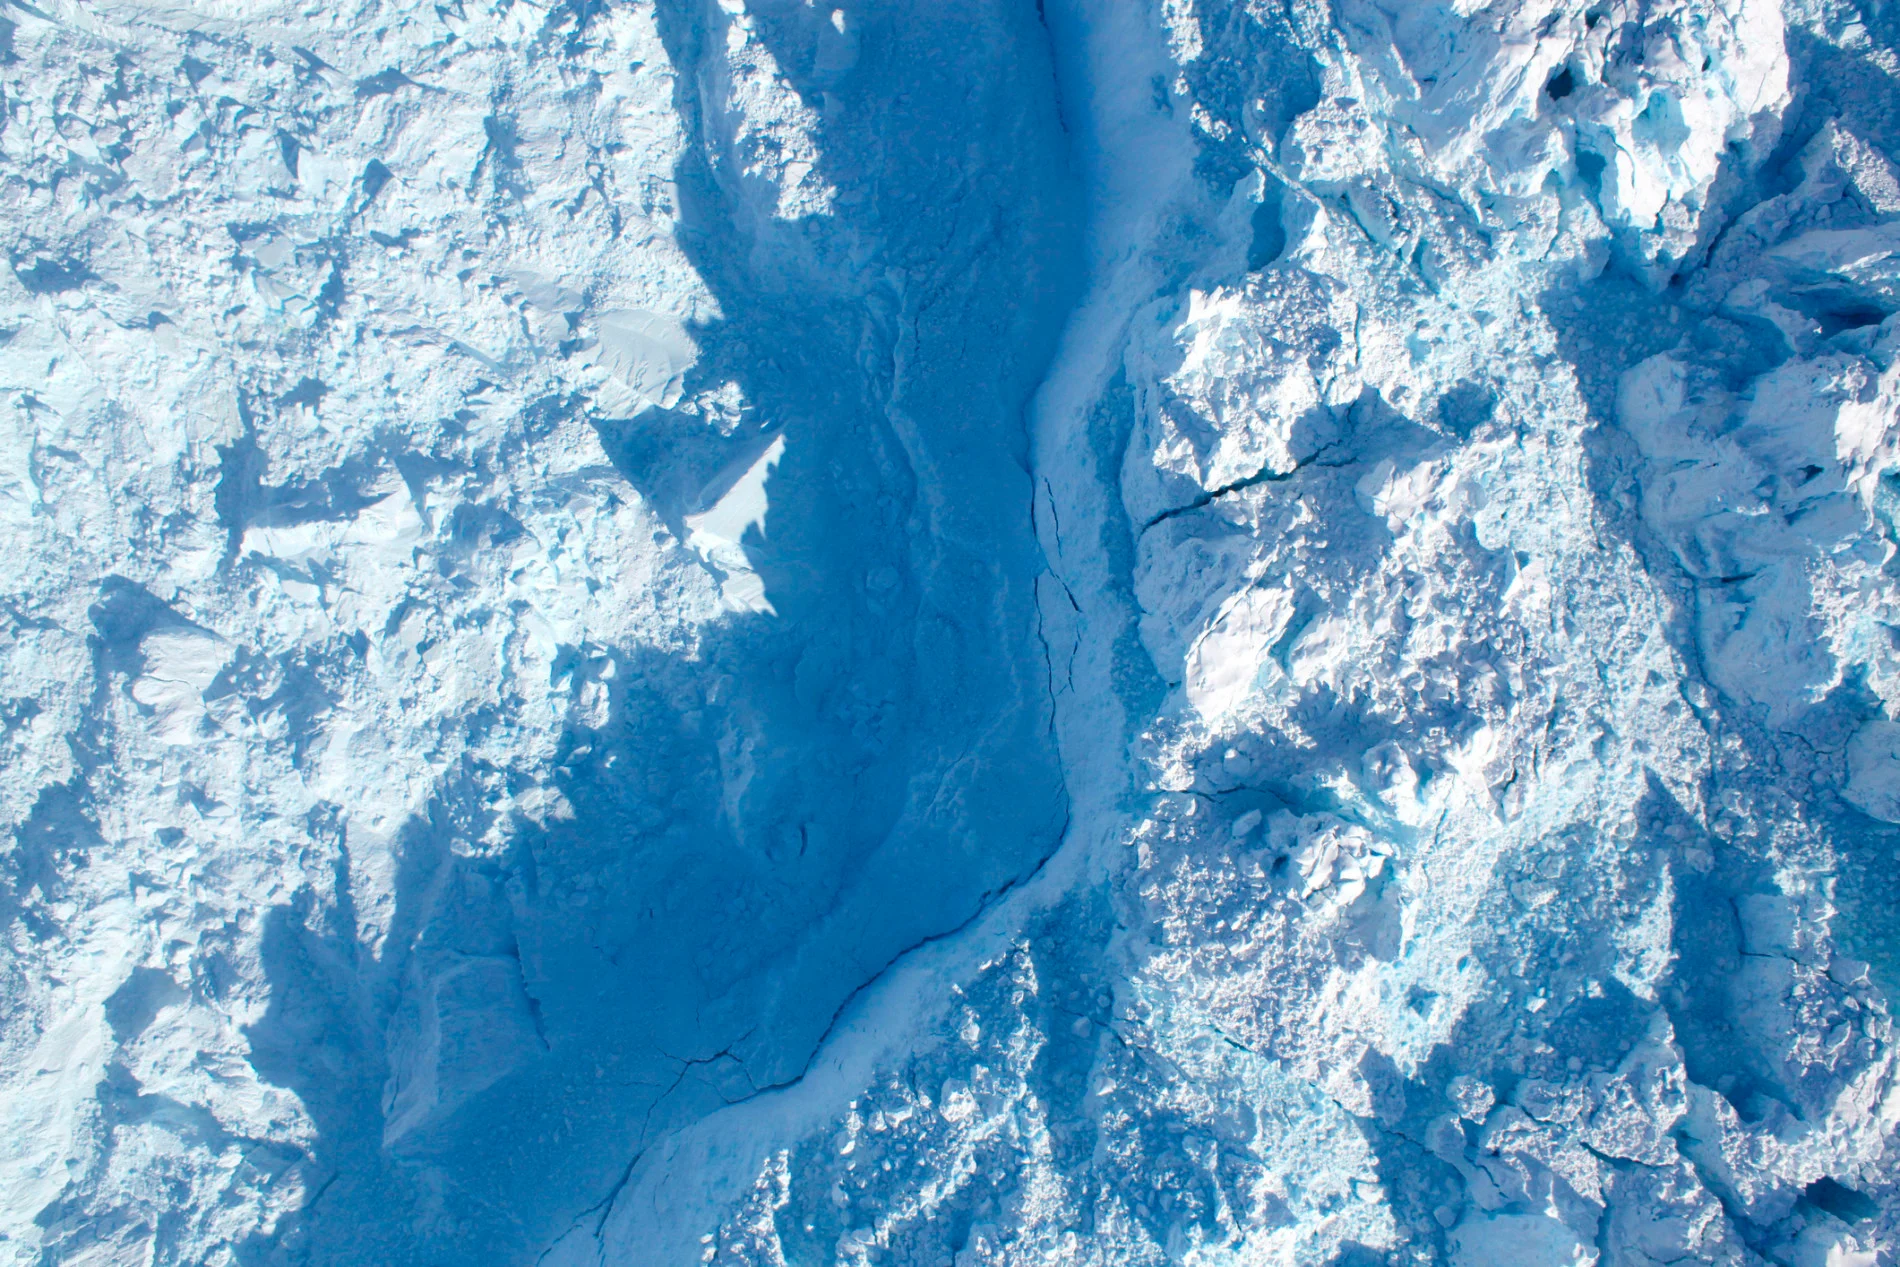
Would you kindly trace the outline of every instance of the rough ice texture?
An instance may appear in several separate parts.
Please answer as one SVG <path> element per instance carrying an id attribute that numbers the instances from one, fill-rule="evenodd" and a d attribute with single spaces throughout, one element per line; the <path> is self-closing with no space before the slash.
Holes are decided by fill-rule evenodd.
<path id="1" fill-rule="evenodd" d="M 67 1 L 0 14 L 0 348 L 2 557 L 0 1253 L 9 1262 L 765 1264 L 1876 1264 L 1900 1248 L 1900 1077 L 1887 998 L 1900 981 L 1900 9 L 1868 0 L 1291 0 L 923 0 L 287 6 Z"/>

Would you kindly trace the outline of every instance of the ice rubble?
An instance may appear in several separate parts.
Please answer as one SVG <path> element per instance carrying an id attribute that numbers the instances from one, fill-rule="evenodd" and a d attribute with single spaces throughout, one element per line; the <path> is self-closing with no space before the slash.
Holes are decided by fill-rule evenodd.
<path id="1" fill-rule="evenodd" d="M 4 1242 L 14 1261 L 726 1263 L 1875 1263 L 1895 1242 L 1892 867 L 1900 823 L 1900 671 L 1893 648 L 1899 217 L 1900 15 L 1836 0 L 1008 2 L 820 7 L 779 0 L 300 11 L 123 1 L 7 11 L 7 449 L 0 507 L 23 544 L 8 565 Z"/>

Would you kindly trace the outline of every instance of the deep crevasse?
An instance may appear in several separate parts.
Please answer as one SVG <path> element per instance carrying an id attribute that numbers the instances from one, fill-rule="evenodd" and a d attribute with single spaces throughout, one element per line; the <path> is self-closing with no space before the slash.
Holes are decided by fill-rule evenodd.
<path id="1" fill-rule="evenodd" d="M 1024 4 L 965 10 L 741 5 L 437 14 L 380 70 L 298 36 L 272 73 L 328 105 L 221 160 L 278 164 L 279 223 L 232 216 L 230 268 L 247 291 L 199 338 L 242 343 L 261 304 L 283 328 L 243 406 L 178 469 L 123 450 L 127 408 L 17 389 L 66 429 L 22 457 L 13 504 L 77 537 L 95 502 L 61 462 L 125 477 L 187 531 L 107 530 L 65 584 L 74 614 L 21 622 L 24 733 L 79 736 L 9 768 L 19 804 L 12 1224 L 58 1259 L 92 1243 L 194 1262 L 251 1236 L 238 1256 L 312 1261 L 469 1254 L 551 1263 L 1876 1262 L 1891 1242 L 1893 17 L 1840 4 Z M 444 394 L 426 449 L 315 369 L 371 271 L 344 247 L 432 252 L 429 321 L 387 326 L 427 369 L 390 358 L 389 379 Z M 42 326 L 110 363 L 155 366 L 187 321 L 142 317 L 88 221 L 15 250 Z M 104 74 L 47 111 L 84 162 L 167 180 L 124 127 L 87 158 L 70 122 L 140 82 Z M 51 685 L 60 638 L 95 632 L 91 703 Z M 1042 808 L 1033 774 L 1052 694 L 1067 809 Z M 874 808 L 922 805 L 952 829 L 908 849 Z M 411 136 L 413 162 L 355 167 L 367 123 Z M 1086 223 L 1079 283 L 1061 278 L 1071 163 Z M 15 54 L 49 63 L 74 38 L 21 20 Z M 443 105 L 449 69 L 482 72 L 487 104 Z M 248 565 L 270 600 L 210 616 Z M 179 64 L 199 101 L 223 101 L 202 53 Z M 494 662 L 525 685 L 488 703 L 472 683 Z M 422 712 L 445 740 L 375 749 Z M 865 762 L 840 781 L 824 763 L 840 744 Z"/>

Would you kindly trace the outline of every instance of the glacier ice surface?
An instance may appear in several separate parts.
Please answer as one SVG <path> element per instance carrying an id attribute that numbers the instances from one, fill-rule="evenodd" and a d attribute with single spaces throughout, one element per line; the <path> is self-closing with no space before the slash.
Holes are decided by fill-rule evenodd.
<path id="1" fill-rule="evenodd" d="M 0 175 L 10 267 L 0 271 L 1 567 L 0 1260 L 36 1263 L 1043 1264 L 1875 1264 L 1900 1253 L 1900 1075 L 1888 1000 L 1900 977 L 1900 8 L 1874 0 L 591 0 L 44 3 L 0 13 Z"/>

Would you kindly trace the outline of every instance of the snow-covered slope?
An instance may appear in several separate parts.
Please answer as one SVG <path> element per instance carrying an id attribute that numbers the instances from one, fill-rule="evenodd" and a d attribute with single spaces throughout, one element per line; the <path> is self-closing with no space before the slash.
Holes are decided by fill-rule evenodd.
<path id="1" fill-rule="evenodd" d="M 5 446 L 6 991 L 0 1022 L 0 1244 L 14 1261 L 867 1264 L 1877 1263 L 1897 1245 L 1894 855 L 1900 847 L 1900 367 L 1900 11 L 1843 1 L 1025 0 L 379 5 L 332 11 L 117 1 L 5 13 Z"/>

